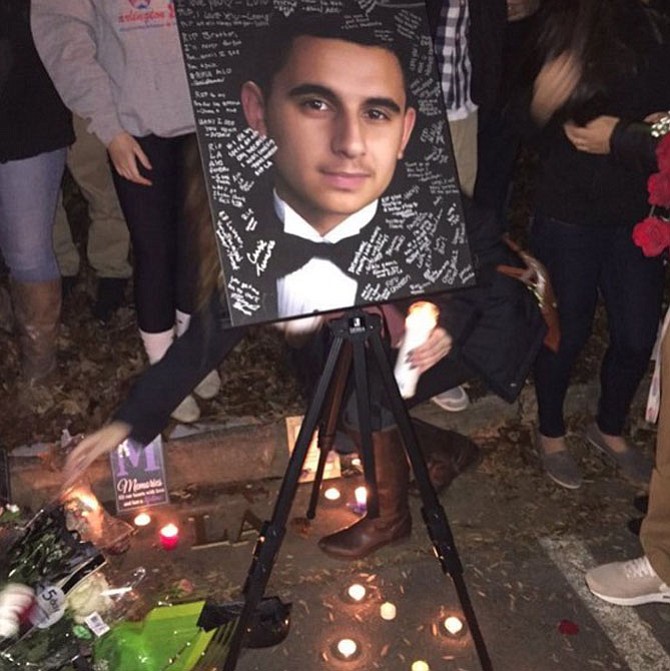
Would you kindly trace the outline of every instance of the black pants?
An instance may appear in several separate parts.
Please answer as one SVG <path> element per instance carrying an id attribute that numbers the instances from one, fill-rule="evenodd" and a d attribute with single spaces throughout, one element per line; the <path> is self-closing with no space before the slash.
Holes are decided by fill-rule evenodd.
<path id="1" fill-rule="evenodd" d="M 197 272 L 189 246 L 189 233 L 182 213 L 183 199 L 183 145 L 191 135 L 167 138 L 150 135 L 136 139 L 149 159 L 153 169 L 148 171 L 140 166 L 140 172 L 153 182 L 151 186 L 138 185 L 125 179 L 112 170 L 119 201 L 130 231 L 134 263 L 134 289 L 139 328 L 147 333 L 159 333 L 170 329 L 174 326 L 176 309 L 189 314 L 193 313 Z"/>

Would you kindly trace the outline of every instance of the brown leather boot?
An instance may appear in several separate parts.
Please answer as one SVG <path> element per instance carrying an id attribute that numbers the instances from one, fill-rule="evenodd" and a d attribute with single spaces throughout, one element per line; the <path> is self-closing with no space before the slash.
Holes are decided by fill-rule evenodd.
<path id="1" fill-rule="evenodd" d="M 342 559 L 359 559 L 390 543 L 408 537 L 411 532 L 411 519 L 408 502 L 409 467 L 398 430 L 394 428 L 385 431 L 373 432 L 372 437 L 379 504 L 379 518 L 371 519 L 366 516 L 352 525 L 320 540 L 319 547 L 328 555 Z"/>
<path id="2" fill-rule="evenodd" d="M 56 346 L 62 301 L 60 279 L 51 281 L 22 283 L 11 281 L 10 286 L 14 307 L 14 312 L 22 357 L 22 374 L 25 380 L 31 383 L 48 376 L 56 367 Z"/>
<path id="3" fill-rule="evenodd" d="M 457 476 L 466 470 L 477 465 L 481 460 L 481 453 L 479 447 L 467 437 L 453 431 L 445 429 L 416 418 L 412 418 L 412 422 L 418 443 L 426 461 L 431 483 L 437 494 L 446 489 Z"/>

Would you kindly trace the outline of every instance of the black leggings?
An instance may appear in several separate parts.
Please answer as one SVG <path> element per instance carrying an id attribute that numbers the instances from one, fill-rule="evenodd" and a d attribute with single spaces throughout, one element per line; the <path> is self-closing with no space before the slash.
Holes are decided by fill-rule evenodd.
<path id="1" fill-rule="evenodd" d="M 150 135 L 135 138 L 147 156 L 153 169 L 147 172 L 140 164 L 140 172 L 152 181 L 152 186 L 139 185 L 125 179 L 112 170 L 117 193 L 131 236 L 134 264 L 134 289 L 139 329 L 149 333 L 157 333 L 169 330 L 174 326 L 176 309 L 189 314 L 193 312 L 197 271 L 189 249 L 189 232 L 182 212 L 183 198 L 183 145 L 191 135 L 166 138 Z"/>

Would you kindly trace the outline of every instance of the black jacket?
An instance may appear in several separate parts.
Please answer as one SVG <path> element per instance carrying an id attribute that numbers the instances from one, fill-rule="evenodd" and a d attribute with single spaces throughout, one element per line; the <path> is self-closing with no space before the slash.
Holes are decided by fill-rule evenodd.
<path id="1" fill-rule="evenodd" d="M 635 54 L 635 72 L 619 71 L 616 59 L 617 44 L 612 38 L 608 54 L 602 54 L 599 65 L 611 56 L 613 66 L 608 75 L 596 84 L 591 95 L 583 95 L 580 101 L 557 113 L 539 133 L 530 118 L 529 111 L 533 77 L 544 60 L 542 52 L 537 54 L 535 67 L 529 71 L 528 89 L 518 97 L 512 112 L 528 136 L 534 135 L 540 157 L 540 166 L 535 196 L 535 209 L 538 214 L 576 225 L 589 226 L 632 226 L 648 212 L 646 177 L 629 166 L 623 164 L 610 155 L 596 155 L 577 151 L 565 135 L 562 124 L 569 118 L 583 124 L 599 115 L 609 115 L 639 122 L 651 113 L 670 109 L 670 26 L 667 18 L 652 11 L 637 0 L 623 0 L 616 4 L 621 35 L 616 39 L 626 39 L 628 48 Z M 550 13 L 540 18 L 540 23 L 553 21 Z"/>
<path id="2" fill-rule="evenodd" d="M 0 111 L 0 162 L 29 158 L 47 152 L 65 147 L 75 142 L 70 113 L 61 100 L 45 70 L 34 46 L 30 29 L 29 16 L 30 0 L 0 0 Z"/>
<path id="3" fill-rule="evenodd" d="M 515 265 L 515 260 L 500 241 L 497 224 L 493 215 L 466 200 L 464 204 L 470 244 L 478 272 L 478 287 L 430 297 L 440 308 L 440 322 L 454 338 L 452 353 L 423 375 L 410 405 L 420 402 L 473 376 L 480 376 L 490 389 L 511 403 L 518 396 L 544 338 L 546 328 L 533 297 L 521 283 L 495 271 L 498 263 Z M 162 360 L 144 372 L 114 417 L 132 426 L 131 436 L 145 445 L 164 429 L 173 410 L 204 376 L 220 363 L 245 334 L 246 327 L 230 328 L 218 298 L 213 298 L 205 312 L 195 315 L 187 332 L 174 343 Z M 328 342 L 317 335 L 320 342 L 309 350 L 309 360 L 301 367 L 318 375 L 325 360 Z M 316 376 L 303 376 L 308 392 L 312 391 Z"/>

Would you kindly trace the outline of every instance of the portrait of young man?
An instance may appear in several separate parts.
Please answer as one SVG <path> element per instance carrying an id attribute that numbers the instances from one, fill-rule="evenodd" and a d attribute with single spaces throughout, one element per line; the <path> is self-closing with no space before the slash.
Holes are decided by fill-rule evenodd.
<path id="1" fill-rule="evenodd" d="M 196 59 L 192 84 L 196 116 L 202 111 L 199 133 L 232 323 L 236 325 L 287 320 L 463 287 L 474 280 L 451 149 L 427 23 L 418 6 L 407 31 L 398 26 L 399 12 L 379 8 L 373 16 L 342 11 L 324 14 L 312 10 L 263 13 L 234 29 L 242 49 L 230 62 L 230 74 L 221 84 L 201 84 Z M 305 318 L 299 326 L 307 328 L 311 322 Z"/>
<path id="2" fill-rule="evenodd" d="M 265 50 L 268 59 L 255 78 L 243 83 L 240 96 L 245 119 L 249 127 L 275 144 L 271 181 L 270 206 L 262 214 L 274 222 L 276 238 L 283 238 L 286 251 L 275 250 L 277 317 L 282 318 L 356 305 L 361 279 L 348 271 L 364 238 L 363 231 L 373 222 L 379 220 L 379 199 L 389 187 L 414 127 L 417 112 L 409 104 L 402 64 L 390 45 L 374 39 L 374 34 L 342 31 L 338 22 L 324 22 L 323 17 L 313 17 L 309 22 L 293 23 L 288 35 L 284 30 L 280 42 Z M 259 220 L 259 230 L 267 232 L 267 221 Z"/>

